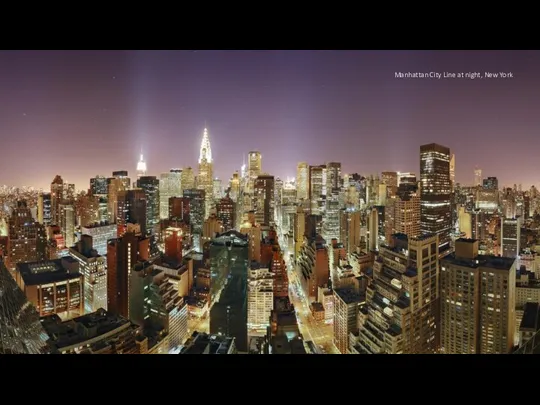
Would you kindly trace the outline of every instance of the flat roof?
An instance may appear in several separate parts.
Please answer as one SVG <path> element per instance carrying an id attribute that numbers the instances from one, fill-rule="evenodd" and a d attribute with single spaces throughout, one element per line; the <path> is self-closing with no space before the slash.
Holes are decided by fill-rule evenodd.
<path id="1" fill-rule="evenodd" d="M 69 272 L 69 270 L 63 267 L 62 262 L 66 262 L 69 264 L 78 264 L 78 261 L 68 255 L 60 259 L 51 260 L 40 262 L 35 262 L 21 263 L 17 264 L 17 271 L 20 273 L 25 285 L 31 286 L 70 280 L 80 278 L 81 274 L 78 272 Z M 45 269 L 39 272 L 33 270 L 42 266 L 49 266 L 51 270 Z"/>
<path id="2" fill-rule="evenodd" d="M 335 294 L 336 294 L 347 304 L 359 303 L 361 300 L 361 296 L 352 289 L 348 288 L 339 288 L 334 290 Z"/>
<path id="3" fill-rule="evenodd" d="M 234 341 L 234 338 L 215 334 L 202 333 L 195 331 L 190 338 L 183 349 L 180 354 L 227 354 Z"/>
<path id="4" fill-rule="evenodd" d="M 526 302 L 523 317 L 520 326 L 520 330 L 525 329 L 535 331 L 539 330 L 540 326 L 539 322 L 540 312 L 539 304 L 535 302 Z"/>
<path id="5" fill-rule="evenodd" d="M 510 271 L 517 259 L 513 258 L 504 257 L 485 255 L 479 255 L 474 259 L 468 259 L 456 257 L 454 252 L 453 254 L 448 255 L 442 259 L 442 263 L 446 262 L 452 264 L 465 267 L 474 268 L 478 268 L 482 267 L 497 270 Z"/>

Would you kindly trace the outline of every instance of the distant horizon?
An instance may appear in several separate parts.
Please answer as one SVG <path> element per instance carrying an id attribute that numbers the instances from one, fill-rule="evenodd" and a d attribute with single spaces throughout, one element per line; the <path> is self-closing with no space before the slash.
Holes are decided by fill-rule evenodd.
<path id="1" fill-rule="evenodd" d="M 474 167 L 483 169 L 483 178 L 497 177 L 501 186 L 540 186 L 535 173 L 536 152 L 540 147 L 540 95 L 539 88 L 540 51 L 1 51 L 0 77 L 2 81 L 0 120 L 0 138 L 4 171 L 0 172 L 0 184 L 26 186 L 47 190 L 55 175 L 59 174 L 79 190 L 88 190 L 90 178 L 98 174 L 108 176 L 115 170 L 127 170 L 134 180 L 137 161 L 142 148 L 151 175 L 158 176 L 172 168 L 193 167 L 195 174 L 203 129 L 207 125 L 214 158 L 214 174 L 225 183 L 242 164 L 242 159 L 251 149 L 262 152 L 262 170 L 280 178 L 296 177 L 296 163 L 303 161 L 316 165 L 332 161 L 341 162 L 343 172 L 367 175 L 388 171 L 419 172 L 419 146 L 435 142 L 448 147 L 456 156 L 456 181 L 463 185 L 474 184 Z M 411 72 L 415 78 L 396 77 L 396 72 Z M 483 72 L 508 72 L 491 79 Z M 465 78 L 452 78 L 454 73 L 462 72 Z"/>

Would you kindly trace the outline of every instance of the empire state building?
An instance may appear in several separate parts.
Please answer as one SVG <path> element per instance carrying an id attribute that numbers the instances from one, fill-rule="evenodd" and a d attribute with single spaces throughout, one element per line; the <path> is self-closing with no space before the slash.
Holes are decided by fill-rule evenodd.
<path id="1" fill-rule="evenodd" d="M 197 188 L 205 191 L 205 218 L 209 216 L 213 203 L 213 164 L 211 148 L 207 129 L 205 127 L 200 150 L 199 163 L 199 173 L 197 177 Z"/>

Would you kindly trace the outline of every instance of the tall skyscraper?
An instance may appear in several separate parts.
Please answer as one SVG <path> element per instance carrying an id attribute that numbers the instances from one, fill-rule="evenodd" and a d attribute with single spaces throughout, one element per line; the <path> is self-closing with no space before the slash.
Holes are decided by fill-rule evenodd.
<path id="1" fill-rule="evenodd" d="M 309 166 L 309 197 L 311 204 L 311 210 L 312 214 L 317 215 L 322 214 L 322 211 L 319 206 L 322 201 L 323 195 L 323 185 L 326 186 L 323 177 L 324 172 L 326 168 L 325 166 Z"/>
<path id="2" fill-rule="evenodd" d="M 223 224 L 224 232 L 229 230 L 234 229 L 236 223 L 235 212 L 235 203 L 228 195 L 220 200 L 216 205 L 217 217 Z"/>
<path id="3" fill-rule="evenodd" d="M 391 197 L 396 194 L 398 186 L 398 173 L 396 172 L 382 172 L 381 177 L 382 183 L 386 185 L 387 187 L 387 197 Z"/>
<path id="4" fill-rule="evenodd" d="M 136 236 L 134 233 L 129 232 L 124 234 L 121 238 L 110 240 L 107 249 L 107 290 L 108 310 L 127 318 L 129 315 L 129 282 L 132 270 L 137 262 L 148 260 L 150 246 L 149 239 Z"/>
<path id="5" fill-rule="evenodd" d="M 194 249 L 199 252 L 202 252 L 201 240 L 200 239 L 203 234 L 203 226 L 206 215 L 207 200 L 205 197 L 205 191 L 200 189 L 184 189 L 184 197 L 189 199 L 189 223 L 190 223 Z"/>
<path id="6" fill-rule="evenodd" d="M 188 224 L 190 223 L 190 199 L 187 197 L 171 197 L 168 204 L 169 210 L 168 217 L 169 219 L 182 220 Z"/>
<path id="7" fill-rule="evenodd" d="M 341 188 L 342 179 L 341 178 L 341 163 L 337 162 L 328 162 L 326 165 L 326 188 L 327 194 L 331 194 L 333 191 L 338 192 Z"/>
<path id="8" fill-rule="evenodd" d="M 38 222 L 45 226 L 51 225 L 52 221 L 51 202 L 51 193 L 44 192 L 38 195 Z"/>
<path id="9" fill-rule="evenodd" d="M 107 178 L 99 175 L 94 178 L 90 178 L 90 194 L 94 196 L 107 196 L 108 192 L 108 187 Z"/>
<path id="10" fill-rule="evenodd" d="M 477 187 L 482 185 L 482 169 L 476 167 L 474 171 L 474 186 Z"/>
<path id="11" fill-rule="evenodd" d="M 499 189 L 497 177 L 489 177 L 485 179 L 483 179 L 483 188 L 486 189 L 493 190 L 497 190 Z"/>
<path id="12" fill-rule="evenodd" d="M 248 176 L 253 179 L 257 178 L 258 176 L 262 174 L 262 157 L 260 152 L 256 151 L 250 151 L 249 153 L 248 166 Z"/>
<path id="13" fill-rule="evenodd" d="M 147 203 L 145 190 L 139 189 L 133 189 L 119 192 L 116 197 L 118 210 L 117 215 L 118 235 L 120 236 L 127 231 L 127 224 L 136 224 L 140 225 L 141 232 L 145 235 L 147 234 L 147 228 L 148 224 L 147 215 Z"/>
<path id="14" fill-rule="evenodd" d="M 212 153 L 207 128 L 204 129 L 203 138 L 201 144 L 199 160 L 199 172 L 197 178 L 197 188 L 205 191 L 205 215 L 208 216 L 213 205 L 213 166 Z"/>
<path id="15" fill-rule="evenodd" d="M 75 217 L 74 206 L 70 202 L 64 201 L 65 202 L 59 205 L 59 211 L 60 215 L 59 219 L 59 223 L 62 235 L 64 239 L 66 247 L 69 248 L 73 246 L 75 242 Z"/>
<path id="16" fill-rule="evenodd" d="M 450 160 L 450 176 L 451 190 L 454 191 L 455 183 L 455 154 L 452 154 Z"/>
<path id="17" fill-rule="evenodd" d="M 0 354 L 39 354 L 48 352 L 46 342 L 47 336 L 41 325 L 39 317 L 35 307 L 29 303 L 24 293 L 17 285 L 14 279 L 10 274 L 4 263 L 0 259 Z"/>
<path id="18" fill-rule="evenodd" d="M 503 257 L 514 258 L 518 257 L 520 253 L 520 246 L 521 232 L 522 220 L 521 216 L 516 218 L 501 218 L 501 251 Z"/>
<path id="19" fill-rule="evenodd" d="M 182 169 L 181 180 L 182 193 L 184 189 L 194 189 L 195 187 L 195 178 L 193 170 L 191 167 L 187 167 Z"/>
<path id="20" fill-rule="evenodd" d="M 275 207 L 274 194 L 274 176 L 266 175 L 261 175 L 256 178 L 254 186 L 254 200 L 253 207 L 255 211 L 255 218 L 258 223 L 268 225 L 273 225 L 274 221 L 274 211 Z"/>
<path id="21" fill-rule="evenodd" d="M 246 353 L 248 349 L 247 336 L 247 323 L 248 319 L 247 312 L 248 308 L 247 301 L 248 257 L 248 237 L 235 231 L 228 231 L 211 241 L 210 250 L 211 276 L 210 299 L 211 306 L 210 313 L 210 333 L 215 334 L 219 333 L 226 336 L 231 336 L 236 339 L 238 350 Z"/>
<path id="22" fill-rule="evenodd" d="M 137 179 L 139 179 L 144 176 L 146 176 L 147 170 L 147 165 L 143 157 L 143 154 L 141 150 L 140 159 L 137 164 Z"/>
<path id="23" fill-rule="evenodd" d="M 230 186 L 229 184 L 230 189 L 229 194 L 231 199 L 235 202 L 237 202 L 240 192 L 240 176 L 238 172 L 239 171 L 235 171 L 230 181 Z"/>
<path id="24" fill-rule="evenodd" d="M 155 235 L 159 230 L 160 210 L 159 205 L 160 201 L 159 190 L 159 180 L 154 176 L 141 176 L 137 182 L 137 187 L 141 188 L 145 192 L 146 202 L 146 235 Z"/>
<path id="25" fill-rule="evenodd" d="M 60 210 L 59 206 L 62 201 L 66 198 L 64 190 L 64 181 L 60 175 L 56 175 L 51 184 L 51 219 L 53 224 L 59 225 Z"/>
<path id="26" fill-rule="evenodd" d="M 436 144 L 428 144 L 420 147 L 421 209 L 421 220 L 420 229 L 422 234 L 437 234 L 439 237 L 439 253 L 443 255 L 447 254 L 450 248 L 451 222 L 451 201 L 450 197 L 451 191 L 449 161 L 450 163 L 450 149 L 446 147 Z"/>
<path id="27" fill-rule="evenodd" d="M 248 282 L 248 297 L 247 301 L 248 309 L 248 317 L 247 322 L 248 334 L 251 336 L 263 336 L 267 334 L 267 329 L 270 325 L 270 317 L 271 313 L 274 308 L 274 303 L 273 274 L 266 268 L 262 268 L 258 263 L 254 263 L 251 267 Z"/>
<path id="28" fill-rule="evenodd" d="M 340 237 L 339 239 L 343 244 L 348 254 L 353 254 L 360 245 L 361 217 L 361 211 L 341 210 L 341 216 Z"/>
<path id="29" fill-rule="evenodd" d="M 297 168 L 297 175 L 296 180 L 297 196 L 298 200 L 304 200 L 309 198 L 309 167 L 308 163 L 304 162 L 299 162 Z"/>
<path id="30" fill-rule="evenodd" d="M 182 169 L 172 169 L 167 173 L 162 173 L 160 177 L 159 188 L 160 210 L 160 219 L 165 219 L 169 218 L 169 198 L 174 197 L 182 197 L 182 186 L 181 182 L 182 174 Z"/>
<path id="31" fill-rule="evenodd" d="M 488 354 L 509 353 L 514 344 L 515 322 L 516 259 L 510 258 L 478 255 L 478 241 L 471 239 L 457 239 L 455 246 L 455 253 L 444 258 L 441 262 L 441 343 L 445 353 L 452 354 Z"/>
<path id="32" fill-rule="evenodd" d="M 131 180 L 128 176 L 128 171 L 116 171 L 112 173 L 112 177 L 107 179 L 108 185 L 108 196 L 107 198 L 108 204 L 109 222 L 114 224 L 117 220 L 118 208 L 118 193 L 122 191 L 129 190 L 131 187 Z"/>

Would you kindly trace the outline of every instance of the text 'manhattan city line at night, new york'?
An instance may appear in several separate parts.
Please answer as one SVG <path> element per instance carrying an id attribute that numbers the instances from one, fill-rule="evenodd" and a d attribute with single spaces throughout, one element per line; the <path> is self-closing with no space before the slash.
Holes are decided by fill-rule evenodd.
<path id="1" fill-rule="evenodd" d="M 0 229 L 0 293 L 0 353 L 171 354 L 490 354 L 538 352 L 540 277 L 540 195 L 534 186 L 524 191 L 520 185 L 500 188 L 496 177 L 483 177 L 480 167 L 471 174 L 472 185 L 455 182 L 455 157 L 448 147 L 433 143 L 420 146 L 418 172 L 384 172 L 375 175 L 343 174 L 339 161 L 320 164 L 298 163 L 295 177 L 284 180 L 264 172 L 261 152 L 249 151 L 246 162 L 225 184 L 214 176 L 214 162 L 209 133 L 204 128 L 197 167 L 175 168 L 156 177 L 148 174 L 143 152 L 133 180 L 125 169 L 90 179 L 88 192 L 78 192 L 58 174 L 46 192 L 3 187 Z"/>

